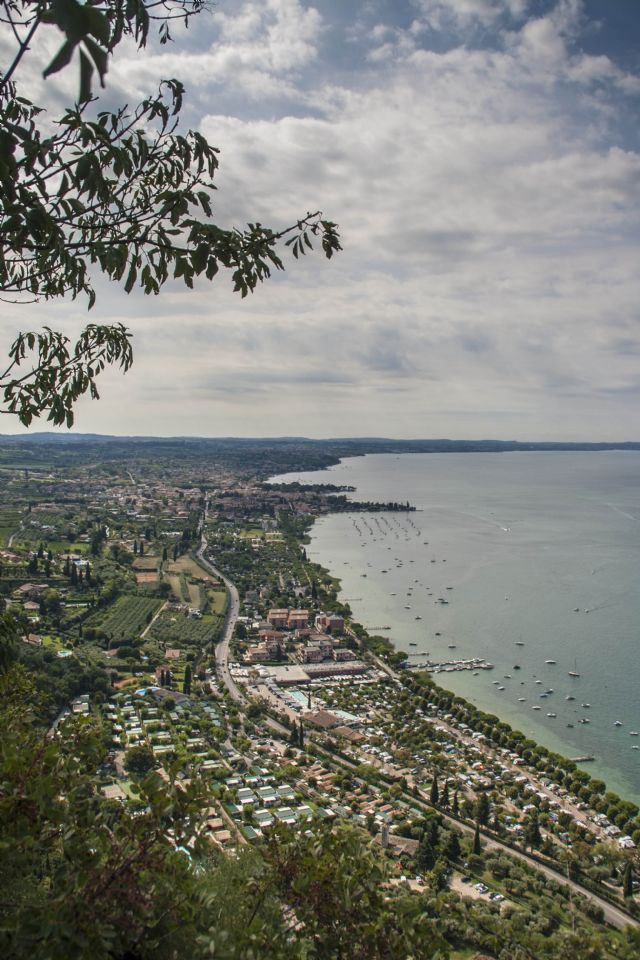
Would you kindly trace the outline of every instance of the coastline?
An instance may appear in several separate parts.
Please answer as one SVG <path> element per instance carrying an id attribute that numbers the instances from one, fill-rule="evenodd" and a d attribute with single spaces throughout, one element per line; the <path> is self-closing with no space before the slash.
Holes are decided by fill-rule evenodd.
<path id="1" fill-rule="evenodd" d="M 481 710 L 486 715 L 495 716 L 515 730 L 531 730 L 525 737 L 535 740 L 536 744 L 548 751 L 568 759 L 596 755 L 596 759 L 579 765 L 591 778 L 597 777 L 606 781 L 607 787 L 619 795 L 635 802 L 640 801 L 640 792 L 627 782 L 619 769 L 608 765 L 598 751 L 591 748 L 586 736 L 584 743 L 568 743 L 559 731 L 543 727 L 526 717 L 507 701 L 499 705 L 490 704 L 479 695 L 478 679 L 472 679 L 471 672 L 450 673 L 431 675 L 438 688 L 464 700 L 470 707 Z M 367 602 L 367 587 L 376 588 L 365 580 L 354 580 L 353 571 L 348 569 L 342 573 L 337 563 L 327 563 L 326 543 L 321 564 L 338 586 L 340 602 L 348 604 L 355 619 L 360 621 L 371 634 L 375 633 L 375 625 L 394 623 L 392 612 L 382 610 L 379 604 L 370 609 Z M 406 640 L 407 633 L 400 639 L 393 633 L 379 639 L 394 649 L 402 648 L 406 654 L 414 652 L 415 642 L 408 646 Z M 484 651 L 467 649 L 449 653 L 450 658 L 463 659 L 484 656 Z M 309 532 L 311 542 L 315 539 L 314 531 L 318 531 L 318 524 L 330 522 L 330 518 L 316 518 Z M 338 467 L 332 467 L 321 472 L 328 483 Z M 314 472 L 308 476 L 312 484 L 319 473 Z M 441 661 L 445 658 L 437 655 L 429 659 Z M 278 482 L 286 482 L 285 477 L 272 478 Z M 299 482 L 305 474 L 295 474 Z M 368 497 L 371 491 L 365 491 Z"/>

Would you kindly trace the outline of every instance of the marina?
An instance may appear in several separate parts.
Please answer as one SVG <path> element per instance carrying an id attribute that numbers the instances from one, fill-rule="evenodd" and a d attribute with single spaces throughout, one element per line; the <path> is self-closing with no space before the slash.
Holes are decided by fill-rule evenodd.
<path id="1" fill-rule="evenodd" d="M 493 670 L 495 665 L 481 658 L 472 658 L 461 660 L 451 660 L 436 662 L 429 660 L 424 661 L 407 663 L 407 669 L 425 670 L 432 673 L 455 672 L 473 670 Z M 422 657 L 425 655 L 419 654 L 410 654 L 409 657 Z"/>

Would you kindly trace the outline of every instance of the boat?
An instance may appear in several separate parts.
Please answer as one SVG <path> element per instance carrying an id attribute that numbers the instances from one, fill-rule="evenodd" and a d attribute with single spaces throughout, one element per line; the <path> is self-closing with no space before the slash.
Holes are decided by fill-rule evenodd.
<path id="1" fill-rule="evenodd" d="M 574 607 L 574 612 L 579 612 L 581 608 L 577 607 L 575 609 Z"/>
<path id="2" fill-rule="evenodd" d="M 511 675 L 504 675 L 504 678 L 507 679 L 511 679 Z"/>
<path id="3" fill-rule="evenodd" d="M 640 749 L 640 747 L 637 745 L 632 745 L 632 749 L 636 750 Z"/>
<path id="4" fill-rule="evenodd" d="M 632 736 L 639 736 L 640 734 L 636 731 L 630 731 L 629 735 Z"/>
<path id="5" fill-rule="evenodd" d="M 456 648 L 456 644 L 448 644 L 448 648 L 450 649 L 454 649 Z"/>
<path id="6" fill-rule="evenodd" d="M 515 670 L 520 670 L 521 668 L 519 664 L 515 664 L 513 668 Z"/>
<path id="7" fill-rule="evenodd" d="M 515 645 L 522 646 L 524 646 L 525 645 L 523 641 L 515 641 Z"/>
<path id="8" fill-rule="evenodd" d="M 540 710 L 541 708 L 541 707 L 537 705 L 533 705 L 535 706 L 532 706 L 532 710 Z"/>
<path id="9" fill-rule="evenodd" d="M 571 695 L 567 695 L 565 698 L 566 701 L 574 701 L 575 699 L 575 697 Z"/>
<path id="10" fill-rule="evenodd" d="M 417 646 L 417 643 L 415 642 L 409 642 L 409 645 L 412 646 Z"/>
<path id="11" fill-rule="evenodd" d="M 571 723 L 567 723 L 567 727 L 569 728 L 573 728 L 575 726 Z"/>
<path id="12" fill-rule="evenodd" d="M 553 712 L 548 712 L 547 715 L 547 717 L 552 718 L 556 718 L 557 716 L 557 714 Z"/>
<path id="13" fill-rule="evenodd" d="M 505 687 L 503 686 L 498 686 L 498 690 L 500 691 L 504 691 L 505 689 Z"/>
<path id="14" fill-rule="evenodd" d="M 423 618 L 419 615 L 418 615 L 414 618 L 417 620 L 421 620 Z"/>
<path id="15" fill-rule="evenodd" d="M 581 706 L 583 708 L 590 708 L 591 706 L 591 704 L 589 703 L 582 703 Z"/>
<path id="16" fill-rule="evenodd" d="M 623 724 L 621 721 L 617 720 L 613 722 L 615 726 L 618 727 L 622 726 Z"/>
<path id="17" fill-rule="evenodd" d="M 411 606 L 409 605 L 405 605 L 404 609 L 409 610 L 411 609 Z"/>
<path id="18" fill-rule="evenodd" d="M 575 671 L 568 671 L 568 676 L 578 678 L 576 677 L 580 677 L 580 673 L 579 673 Z"/>
<path id="19" fill-rule="evenodd" d="M 545 660 L 545 663 L 549 665 L 554 665 L 558 662 L 557 661 L 552 659 L 549 659 Z"/>
<path id="20" fill-rule="evenodd" d="M 435 636 L 441 636 L 441 633 L 437 631 L 435 632 Z"/>
<path id="21" fill-rule="evenodd" d="M 518 697 L 518 702 L 525 702 L 526 700 L 526 698 L 524 697 L 520 697 L 519 699 Z"/>
<path id="22" fill-rule="evenodd" d="M 578 721 L 582 724 L 586 724 L 590 723 L 590 719 L 588 718 L 582 718 Z"/>

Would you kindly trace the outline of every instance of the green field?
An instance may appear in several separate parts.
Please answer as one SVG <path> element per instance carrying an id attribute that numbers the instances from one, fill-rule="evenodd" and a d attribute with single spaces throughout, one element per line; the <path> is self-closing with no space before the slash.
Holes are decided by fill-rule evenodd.
<path id="1" fill-rule="evenodd" d="M 172 646 L 180 648 L 186 646 L 199 648 L 217 640 L 222 622 L 220 617 L 216 616 L 197 619 L 188 616 L 182 613 L 172 613 L 164 612 L 155 622 L 149 632 L 150 639 Z"/>
<path id="2" fill-rule="evenodd" d="M 226 591 L 222 590 L 209 590 L 208 595 L 210 607 L 214 614 L 223 615 L 226 609 L 227 598 L 226 595 Z"/>
<path id="3" fill-rule="evenodd" d="M 149 614 L 154 614 L 162 604 L 161 600 L 139 596 L 125 596 L 119 598 L 101 622 L 92 620 L 91 625 L 100 628 L 109 638 L 133 638 L 139 635 L 147 624 L 147 618 Z"/>

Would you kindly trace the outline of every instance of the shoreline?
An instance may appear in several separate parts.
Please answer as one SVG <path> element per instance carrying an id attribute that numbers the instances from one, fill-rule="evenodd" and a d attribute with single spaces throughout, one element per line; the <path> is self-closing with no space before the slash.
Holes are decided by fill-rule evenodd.
<path id="1" fill-rule="evenodd" d="M 462 690 L 457 682 L 470 680 L 469 673 L 478 671 L 479 667 L 457 667 L 446 669 L 454 660 L 431 656 L 430 660 L 439 665 L 437 670 L 428 671 L 428 675 L 444 694 L 464 700 L 468 708 L 485 716 L 494 716 L 500 723 L 529 740 L 533 740 L 536 746 L 548 753 L 568 761 L 588 764 L 589 769 L 583 771 L 591 778 L 596 777 L 604 779 L 610 792 L 635 803 L 640 803 L 640 793 L 624 781 L 624 773 L 606 765 L 598 754 L 598 750 L 589 744 L 582 746 L 566 742 L 558 732 L 544 729 L 542 737 L 539 729 L 533 734 L 522 734 L 520 729 L 526 718 L 509 702 L 510 709 L 503 711 L 498 705 L 482 706 L 467 685 Z M 356 620 L 364 621 L 361 628 L 368 641 L 375 641 L 376 651 L 379 655 L 381 648 L 393 653 L 393 660 L 406 656 L 410 665 L 412 658 L 429 658 L 426 652 L 409 652 L 401 649 L 397 640 L 375 634 L 375 627 L 366 625 L 369 618 L 361 608 L 356 614 L 351 609 L 348 598 L 344 597 L 346 591 L 335 565 L 328 565 L 325 557 L 322 562 L 314 561 L 335 582 L 338 600 Z M 322 517 L 310 518 L 303 545 L 307 547 L 314 529 Z M 301 472 L 271 478 L 280 483 L 288 482 L 285 477 L 296 477 L 296 483 L 300 483 Z M 473 657 L 465 650 L 465 656 L 458 661 L 486 661 L 486 657 Z M 380 617 L 378 611 L 372 614 L 375 623 L 389 622 Z M 312 471 L 308 474 L 332 474 L 332 470 Z M 421 672 L 414 664 L 406 672 L 415 674 Z M 354 503 L 353 512 L 364 512 Z M 447 684 L 447 677 L 454 686 Z M 361 602 L 361 597 L 352 598 Z"/>

